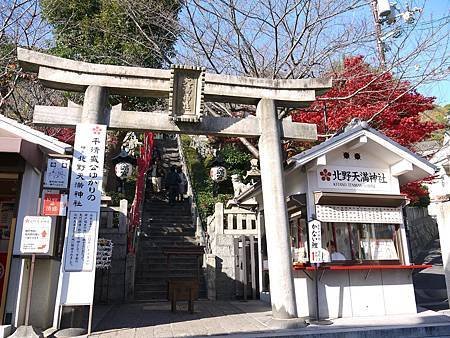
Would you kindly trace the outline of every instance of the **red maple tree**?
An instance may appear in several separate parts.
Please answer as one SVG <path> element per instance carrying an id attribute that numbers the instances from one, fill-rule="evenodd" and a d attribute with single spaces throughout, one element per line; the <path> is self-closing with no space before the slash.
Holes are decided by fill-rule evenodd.
<path id="1" fill-rule="evenodd" d="M 333 86 L 327 93 L 316 100 L 311 106 L 292 115 L 293 121 L 317 124 L 319 134 L 332 134 L 341 129 L 354 118 L 368 121 L 371 126 L 403 145 L 408 147 L 428 137 L 434 131 L 443 127 L 439 124 L 428 121 L 422 121 L 420 113 L 433 108 L 434 97 L 426 97 L 417 92 L 408 82 L 397 79 L 391 72 L 372 68 L 369 64 L 365 63 L 362 56 L 345 58 L 341 70 L 331 75 L 334 79 Z"/>
<path id="2" fill-rule="evenodd" d="M 293 121 L 317 124 L 318 133 L 331 135 L 347 125 L 355 117 L 369 122 L 370 126 L 380 131 L 397 142 L 407 147 L 411 147 L 416 143 L 429 137 L 435 131 L 444 127 L 440 124 L 421 120 L 421 113 L 433 108 L 434 97 L 426 97 L 416 91 L 408 82 L 397 79 L 390 71 L 373 69 L 369 64 L 365 63 L 362 56 L 356 56 L 345 59 L 341 70 L 332 75 L 335 80 L 332 89 L 315 101 L 311 106 L 292 115 Z M 422 181 L 411 182 L 401 187 L 401 192 L 409 198 L 412 204 L 418 204 L 427 199 L 428 193 L 422 182 L 432 178 L 428 178 Z"/>

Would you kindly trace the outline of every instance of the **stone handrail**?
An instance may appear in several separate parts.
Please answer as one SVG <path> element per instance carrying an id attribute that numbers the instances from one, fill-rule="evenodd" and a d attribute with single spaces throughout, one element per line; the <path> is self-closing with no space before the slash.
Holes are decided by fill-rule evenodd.
<path id="1" fill-rule="evenodd" d="M 205 245 L 205 232 L 202 225 L 202 221 L 200 215 L 198 211 L 196 202 L 195 193 L 192 183 L 191 175 L 188 165 L 187 167 L 186 159 L 184 153 L 180 135 L 177 135 L 177 141 L 179 152 L 180 161 L 182 165 L 183 171 L 185 173 L 188 185 L 187 194 L 191 200 L 191 211 L 193 224 L 196 226 L 196 237 L 199 241 L 201 245 Z"/>
<path id="2" fill-rule="evenodd" d="M 119 206 L 101 206 L 101 213 L 100 228 L 111 229 L 117 229 L 121 233 L 126 233 L 127 229 L 128 213 L 128 200 L 122 199 Z M 115 221 L 115 214 L 118 214 L 118 221 Z"/>
<path id="3" fill-rule="evenodd" d="M 216 234 L 237 235 L 257 235 L 257 217 L 255 212 L 245 209 L 237 207 L 233 207 L 229 209 L 225 209 L 223 203 L 216 203 L 215 207 L 214 220 L 209 228 L 212 231 Z"/>

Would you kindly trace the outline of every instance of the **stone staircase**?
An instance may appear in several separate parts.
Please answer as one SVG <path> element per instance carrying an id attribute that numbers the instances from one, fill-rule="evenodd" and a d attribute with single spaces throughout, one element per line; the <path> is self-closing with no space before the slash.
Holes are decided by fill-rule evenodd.
<path id="1" fill-rule="evenodd" d="M 167 263 L 167 257 L 163 251 L 169 249 L 188 249 L 198 245 L 195 236 L 195 228 L 193 224 L 189 198 L 170 207 L 164 193 L 160 194 L 147 193 L 143 209 L 143 217 L 138 246 L 135 277 L 135 290 L 134 299 L 138 301 L 167 300 L 168 279 L 200 278 L 200 297 L 206 297 L 205 283 L 202 271 L 201 261 L 202 257 L 198 258 L 194 256 L 184 255 L 173 255 L 170 259 L 170 267 Z M 172 165 L 181 165 L 176 140 L 157 140 L 164 166 L 168 168 Z"/>

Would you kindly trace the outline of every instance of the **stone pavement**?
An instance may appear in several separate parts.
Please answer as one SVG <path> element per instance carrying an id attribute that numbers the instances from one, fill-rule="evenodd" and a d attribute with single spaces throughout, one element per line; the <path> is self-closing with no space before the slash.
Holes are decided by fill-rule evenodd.
<path id="1" fill-rule="evenodd" d="M 170 313 L 170 306 L 168 302 L 139 303 L 112 306 L 107 312 L 100 308 L 94 311 L 94 331 L 91 337 L 100 338 L 134 338 L 202 336 L 211 336 L 232 335 L 242 337 L 279 337 L 288 336 L 332 338 L 343 337 L 450 337 L 450 317 L 433 311 L 425 310 L 416 315 L 380 317 L 342 318 L 334 320 L 332 325 L 326 326 L 310 325 L 304 328 L 294 329 L 279 329 L 271 318 L 270 306 L 259 301 L 240 302 L 236 301 L 197 301 L 194 315 L 187 313 L 187 304 L 179 304 L 177 313 Z"/>

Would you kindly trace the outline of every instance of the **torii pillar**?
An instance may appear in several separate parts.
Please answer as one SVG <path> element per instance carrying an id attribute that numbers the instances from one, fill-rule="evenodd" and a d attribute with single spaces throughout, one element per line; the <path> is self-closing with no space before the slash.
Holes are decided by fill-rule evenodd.
<path id="1" fill-rule="evenodd" d="M 261 133 L 259 141 L 260 165 L 262 189 L 264 206 L 264 216 L 266 235 L 268 239 L 267 243 L 270 285 L 270 293 L 273 317 L 279 319 L 288 319 L 297 317 L 296 299 L 293 278 L 291 251 L 289 239 L 289 225 L 284 186 L 283 158 L 281 149 L 279 123 L 275 102 L 269 99 L 261 99 L 257 106 L 257 115 L 260 119 Z"/>
<path id="2" fill-rule="evenodd" d="M 315 100 L 316 94 L 320 94 L 331 87 L 331 79 L 311 79 L 277 80 L 221 75 L 205 73 L 203 68 L 180 66 L 169 70 L 92 64 L 64 59 L 18 48 L 18 59 L 25 70 L 39 72 L 38 76 L 45 86 L 56 89 L 82 92 L 86 91 L 84 107 L 63 107 L 35 106 L 33 120 L 36 124 L 72 127 L 81 122 L 90 121 L 107 125 L 109 129 L 189 134 L 212 135 L 226 137 L 259 137 L 261 175 L 266 227 L 270 275 L 270 287 L 273 317 L 277 319 L 288 319 L 297 317 L 289 235 L 288 215 L 285 200 L 283 162 L 280 138 L 307 141 L 317 140 L 316 126 L 311 124 L 295 123 L 286 119 L 278 120 L 276 107 L 302 107 Z M 169 98 L 169 111 L 146 112 L 122 111 L 120 107 L 113 107 L 110 112 L 101 111 L 105 104 L 106 88 L 110 94 Z M 204 116 L 203 111 L 203 101 L 249 104 L 257 106 L 257 117 L 240 118 Z"/>

